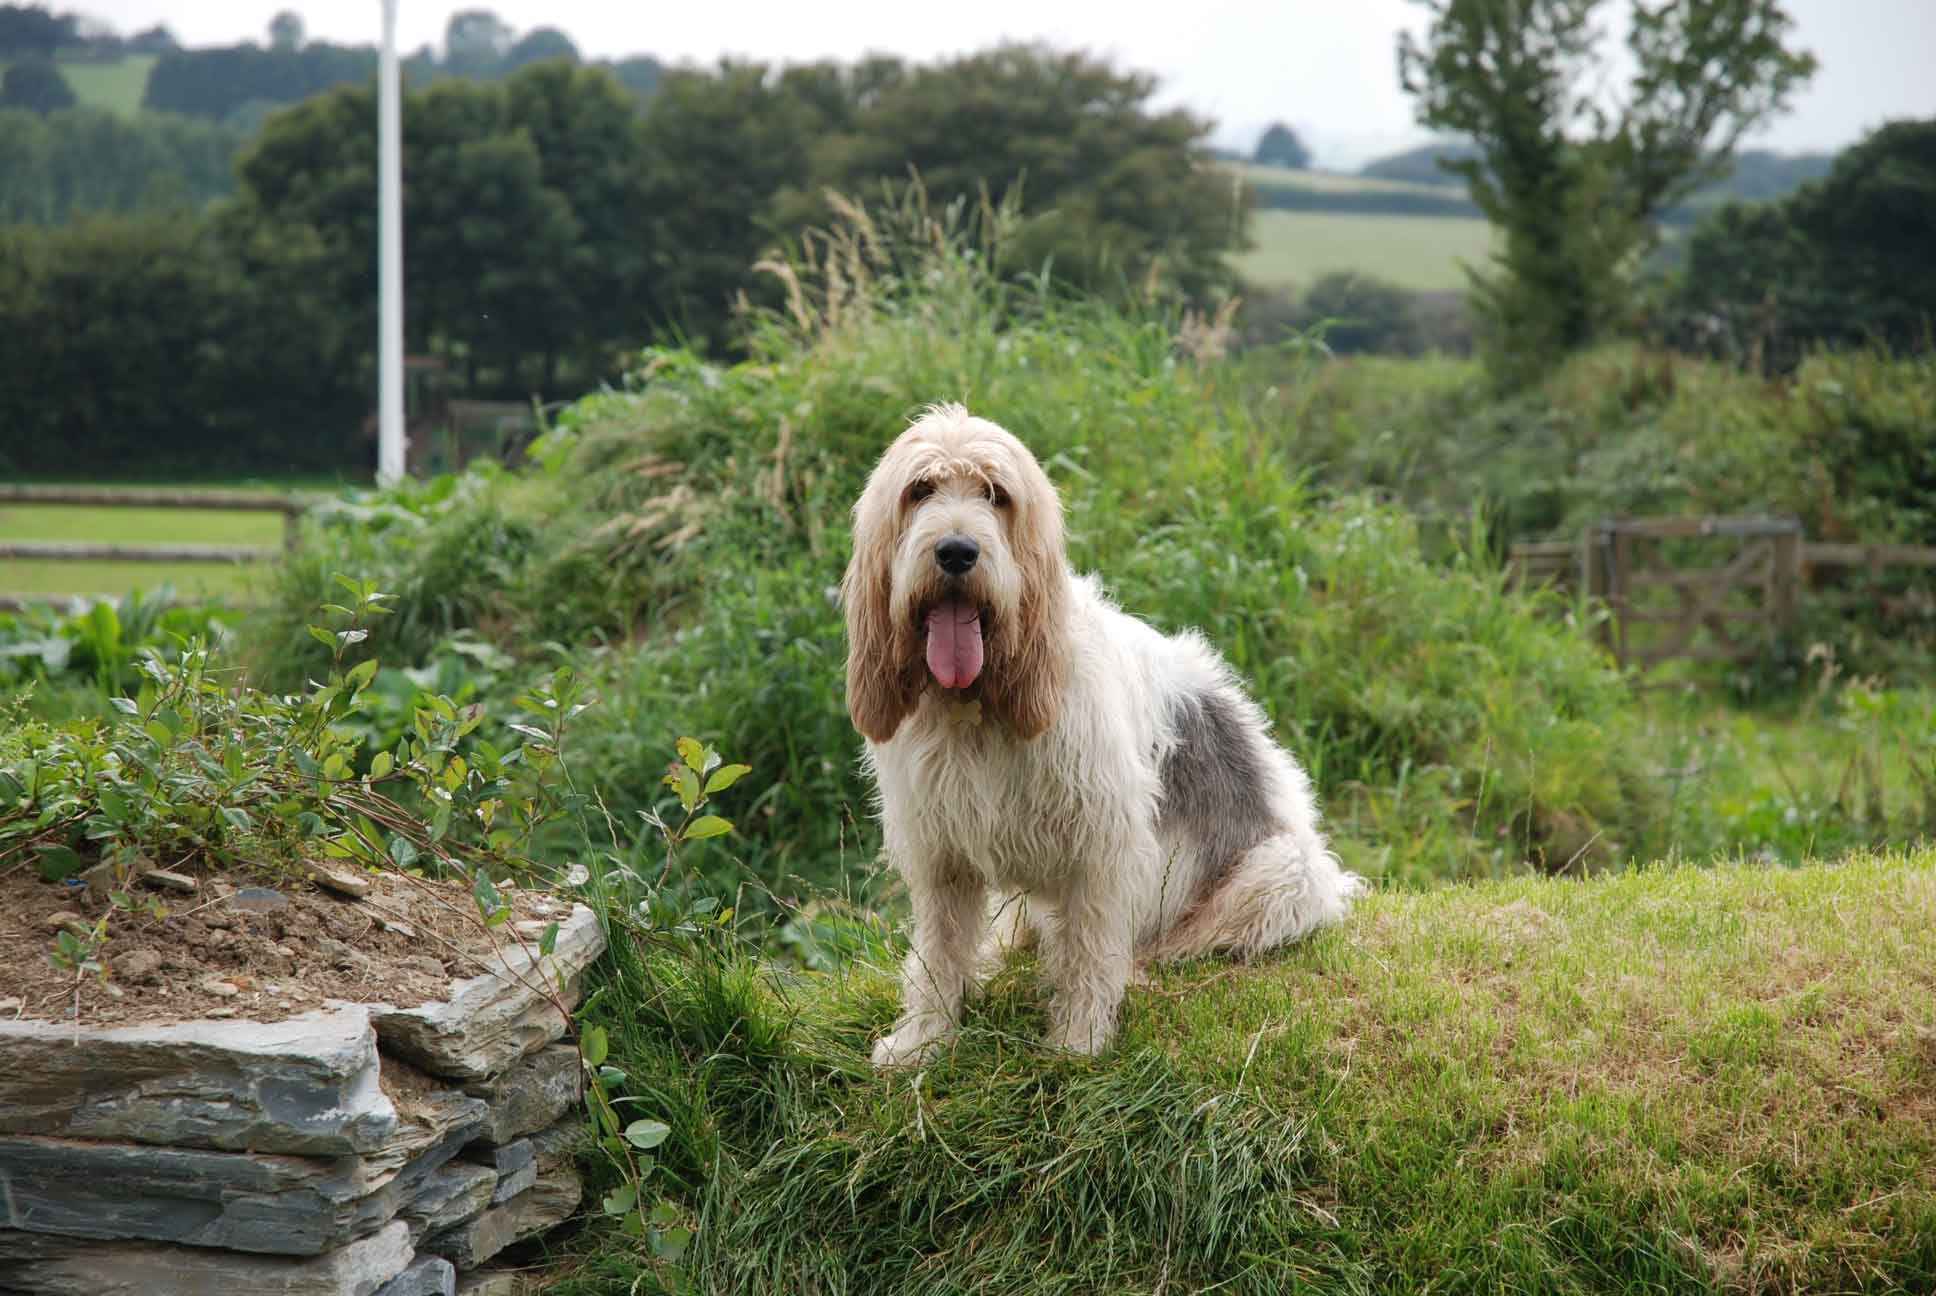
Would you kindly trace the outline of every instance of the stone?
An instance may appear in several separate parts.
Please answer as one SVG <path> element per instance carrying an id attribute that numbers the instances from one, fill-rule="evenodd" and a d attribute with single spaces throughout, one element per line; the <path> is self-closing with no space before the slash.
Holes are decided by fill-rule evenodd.
<path id="1" fill-rule="evenodd" d="M 358 967 L 368 963 L 368 956 L 339 940 L 328 937 L 320 937 L 311 942 L 314 950 L 328 960 L 332 967 Z"/>
<path id="2" fill-rule="evenodd" d="M 50 1296 L 206 1296 L 210 1293 L 246 1293 L 250 1296 L 374 1296 L 410 1268 L 413 1256 L 408 1229 L 400 1220 L 371 1235 L 314 1258 L 297 1259 L 129 1241 L 90 1241 L 0 1230 L 0 1290 L 40 1293 Z"/>
<path id="3" fill-rule="evenodd" d="M 506 1070 L 524 1056 L 561 1038 L 567 1022 L 546 996 L 561 993 L 567 1007 L 576 1005 L 582 971 L 604 950 L 605 940 L 595 913 L 579 905 L 562 925 L 551 957 L 540 956 L 535 946 L 509 945 L 500 950 L 502 965 L 498 970 L 452 982 L 449 1000 L 407 1009 L 373 1004 L 372 1021 L 384 1046 L 434 1074 L 465 1080 L 483 1080 Z"/>
<path id="4" fill-rule="evenodd" d="M 315 861 L 302 861 L 302 868 L 306 876 L 322 887 L 353 898 L 361 898 L 370 892 L 371 883 L 368 877 L 359 875 L 348 870 L 329 866 Z"/>
<path id="5" fill-rule="evenodd" d="M 160 889 L 165 889 L 185 894 L 195 894 L 199 889 L 199 884 L 195 878 L 173 871 L 154 869 L 141 874 L 141 881 L 146 885 Z"/>
<path id="6" fill-rule="evenodd" d="M 470 1270 L 517 1242 L 545 1232 L 567 1219 L 582 1198 L 582 1182 L 574 1169 L 561 1167 L 539 1177 L 534 1186 L 507 1202 L 494 1206 L 470 1222 L 424 1239 L 419 1251 L 445 1256 L 461 1270 Z"/>
<path id="7" fill-rule="evenodd" d="M 135 950 L 115 960 L 110 966 L 111 973 L 129 981 L 141 981 L 150 977 L 161 968 L 162 957 L 153 950 L 144 948 Z"/>
<path id="8" fill-rule="evenodd" d="M 526 1289 L 517 1273 L 509 1271 L 480 1271 L 465 1276 L 457 1287 L 456 1296 L 522 1296 Z"/>
<path id="9" fill-rule="evenodd" d="M 440 1232 L 474 1218 L 492 1204 L 498 1174 L 491 1168 L 468 1161 L 452 1161 L 427 1176 L 411 1201 L 405 1205 L 399 1216 L 411 1226 L 413 1241 L 428 1233 Z"/>
<path id="10" fill-rule="evenodd" d="M 501 1203 L 533 1186 L 538 1173 L 534 1158 L 534 1145 L 530 1139 L 522 1139 L 500 1147 L 474 1146 L 465 1153 L 466 1158 L 492 1168 L 498 1177 L 491 1199 L 493 1204 Z"/>
<path id="11" fill-rule="evenodd" d="M 374 1296 L 454 1296 L 456 1289 L 456 1268 L 447 1260 L 437 1257 L 424 1257 L 415 1261 L 402 1273 L 378 1290 Z"/>
<path id="12" fill-rule="evenodd" d="M 240 993 L 239 988 L 233 983 L 214 977 L 208 977 L 201 980 L 198 984 L 199 988 L 207 993 L 223 998 L 232 998 Z"/>
<path id="13" fill-rule="evenodd" d="M 181 1147 L 324 1156 L 374 1153 L 398 1135 L 398 1111 L 381 1088 L 376 1036 L 364 1006 L 347 1006 L 275 1022 L 198 1022 L 105 1029 L 26 1021 L 0 1021 L 0 1134 L 32 1133 L 70 1138 L 143 1142 Z"/>
<path id="14" fill-rule="evenodd" d="M 575 1118 L 569 1118 L 530 1136 L 534 1152 L 534 1163 L 541 1175 L 573 1160 L 586 1133 L 583 1123 Z"/>
<path id="15" fill-rule="evenodd" d="M 35 1136 L 0 1137 L 0 1228 L 104 1239 L 130 1238 L 271 1254 L 318 1255 L 385 1225 L 418 1193 L 424 1180 L 454 1156 L 483 1124 L 484 1104 L 452 1090 L 397 1097 L 398 1125 L 392 1138 L 374 1154 L 327 1159 L 107 1143 Z"/>
<path id="16" fill-rule="evenodd" d="M 481 1140 L 493 1144 L 504 1144 L 553 1124 L 578 1102 L 582 1094 L 582 1072 L 577 1049 L 568 1045 L 552 1045 L 534 1052 L 500 1076 L 466 1085 L 464 1091 L 489 1103 L 490 1114 Z"/>
<path id="17" fill-rule="evenodd" d="M 68 910 L 60 910 L 48 915 L 42 924 L 49 929 L 58 931 L 64 928 L 84 936 L 92 933 L 91 925 L 78 913 Z"/>

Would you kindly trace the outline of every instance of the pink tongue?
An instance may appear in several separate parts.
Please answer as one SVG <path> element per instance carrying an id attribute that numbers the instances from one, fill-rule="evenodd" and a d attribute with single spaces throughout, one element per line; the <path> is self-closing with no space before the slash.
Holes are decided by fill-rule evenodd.
<path id="1" fill-rule="evenodd" d="M 978 612 L 972 605 L 956 601 L 939 604 L 928 614 L 926 660 L 936 680 L 945 688 L 965 688 L 977 678 L 983 665 L 983 644 Z"/>

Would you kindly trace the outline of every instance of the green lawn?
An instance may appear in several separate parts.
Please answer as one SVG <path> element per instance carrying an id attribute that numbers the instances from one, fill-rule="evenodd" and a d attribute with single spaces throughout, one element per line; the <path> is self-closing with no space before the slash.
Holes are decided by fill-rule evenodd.
<path id="1" fill-rule="evenodd" d="M 935 1293 L 1619 1292 L 1623 1293 L 1928 1292 L 1936 1288 L 1936 850 L 1782 867 L 1646 868 L 1581 882 L 1531 879 L 1367 896 L 1345 924 L 1250 967 L 1210 961 L 1167 971 L 1128 997 L 1121 1040 L 1097 1061 L 1047 1052 L 1035 967 L 1026 960 L 999 975 L 952 1050 L 919 1072 L 876 1076 L 865 1051 L 896 1010 L 893 978 L 870 968 L 810 975 L 652 953 L 650 943 L 618 941 L 594 1017 L 608 1025 L 633 1116 L 656 1116 L 674 1127 L 660 1162 L 696 1189 L 674 1193 L 697 1232 L 693 1275 L 703 1291 Z M 582 1275 L 552 1288 L 566 1294 L 622 1290 L 632 1246 L 603 1229 Z"/>
<path id="2" fill-rule="evenodd" d="M 1251 235 L 1256 246 L 1232 258 L 1239 273 L 1261 287 L 1280 289 L 1308 286 L 1314 279 L 1334 271 L 1360 271 L 1417 291 L 1458 291 L 1466 286 L 1459 262 L 1482 263 L 1492 249 L 1492 230 L 1485 221 L 1452 217 L 1261 210 L 1252 214 Z"/>
<path id="3" fill-rule="evenodd" d="M 117 63 L 59 61 L 59 67 L 80 104 L 109 110 L 125 116 L 133 116 L 139 109 L 145 94 L 149 74 L 157 59 L 154 54 L 127 55 Z"/>
<path id="4" fill-rule="evenodd" d="M 281 514 L 228 511 L 0 504 L 0 540 L 277 546 L 282 543 L 283 529 Z M 233 595 L 241 591 L 250 575 L 245 567 L 226 563 L 169 564 L 115 561 L 30 561 L 0 558 L 0 593 L 35 595 L 92 594 L 122 595 L 132 588 L 171 584 L 179 594 Z"/>

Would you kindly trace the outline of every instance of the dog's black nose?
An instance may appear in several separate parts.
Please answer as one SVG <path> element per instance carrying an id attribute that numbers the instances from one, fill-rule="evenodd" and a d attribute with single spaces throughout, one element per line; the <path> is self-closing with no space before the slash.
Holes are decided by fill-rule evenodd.
<path id="1" fill-rule="evenodd" d="M 938 542 L 935 548 L 935 556 L 937 563 L 946 574 L 957 576 L 964 575 L 974 567 L 979 555 L 979 545 L 971 538 L 957 535 L 947 537 Z"/>

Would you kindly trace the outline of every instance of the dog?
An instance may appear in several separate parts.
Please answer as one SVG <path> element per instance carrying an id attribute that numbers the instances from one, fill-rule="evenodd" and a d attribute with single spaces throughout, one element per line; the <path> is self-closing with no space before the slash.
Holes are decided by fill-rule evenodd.
<path id="1" fill-rule="evenodd" d="M 1073 574 L 1065 558 L 1061 501 L 1045 472 L 1019 439 L 956 403 L 931 406 L 885 451 L 853 509 L 853 553 L 840 587 L 848 634 L 847 703 L 877 789 L 887 858 L 904 880 L 913 910 L 898 1022 L 872 1051 L 877 1068 L 919 1064 L 956 1031 L 965 994 L 1015 949 L 1036 945 L 1052 987 L 1050 1043 L 1090 1055 L 1112 1042 L 1122 996 L 1143 963 L 1219 952 L 1249 957 L 1342 918 L 1363 880 L 1344 871 L 1321 833 L 1311 783 L 1222 659 L 1195 630 L 1167 636 L 1116 608 L 1095 577 Z"/>

